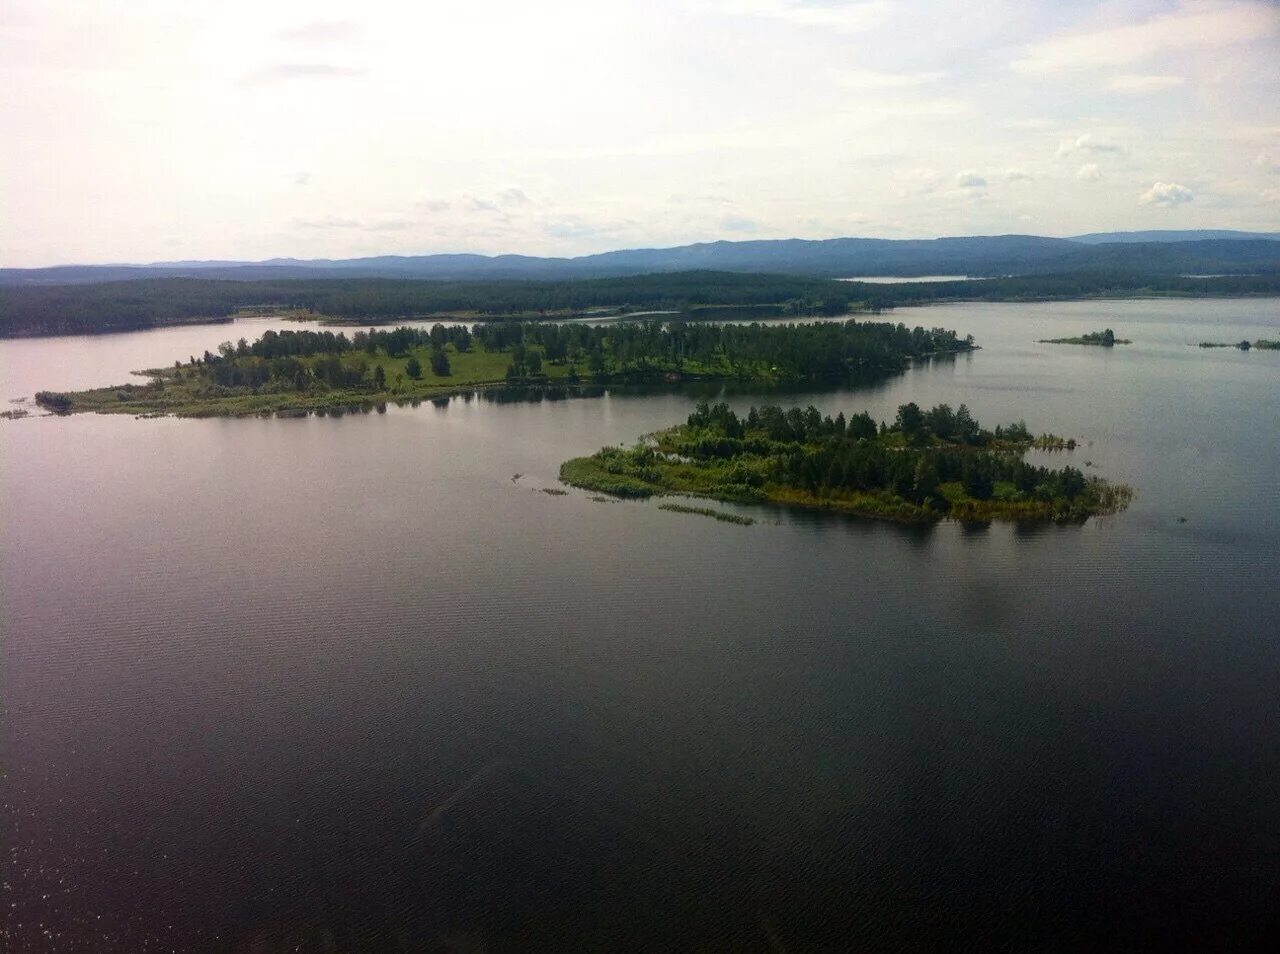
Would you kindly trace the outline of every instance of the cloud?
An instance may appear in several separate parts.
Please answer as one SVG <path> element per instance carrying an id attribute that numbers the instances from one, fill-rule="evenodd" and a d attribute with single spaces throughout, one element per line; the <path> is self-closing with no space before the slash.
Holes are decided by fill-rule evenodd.
<path id="1" fill-rule="evenodd" d="M 471 195 L 465 195 L 462 200 L 461 206 L 465 211 L 488 213 L 499 212 L 500 210 L 495 202 L 484 199 Z"/>
<path id="2" fill-rule="evenodd" d="M 531 201 L 522 189 L 513 187 L 504 189 L 499 192 L 497 198 L 498 203 L 505 206 L 522 206 L 530 204 Z"/>
<path id="3" fill-rule="evenodd" d="M 1061 143 L 1057 151 L 1057 157 L 1065 157 L 1077 152 L 1083 152 L 1095 154 L 1107 154 L 1124 155 L 1128 152 L 1124 146 L 1111 140 L 1103 138 L 1095 138 L 1092 134 L 1086 133 L 1071 141 L 1065 141 Z"/>
<path id="4" fill-rule="evenodd" d="M 1170 208 L 1193 201 L 1194 195 L 1189 189 L 1179 184 L 1173 183 L 1155 182 L 1151 188 L 1142 193 L 1139 197 L 1139 201 L 1144 204 L 1151 204 Z"/>
<path id="5" fill-rule="evenodd" d="M 451 207 L 451 203 L 445 200 L 433 199 L 423 199 L 413 204 L 416 208 L 433 213 L 438 213 L 448 211 Z"/>
<path id="6" fill-rule="evenodd" d="M 801 0 L 726 0 L 717 5 L 720 12 L 732 15 L 771 19 L 797 26 L 817 28 L 843 33 L 860 33 L 880 25 L 889 15 L 892 5 L 884 0 L 854 0 L 850 2 L 840 2 Z"/>
<path id="7" fill-rule="evenodd" d="M 395 216 L 389 216 L 372 219 L 365 219 L 336 216 L 329 216 L 312 219 L 297 219 L 294 224 L 301 228 L 319 230 L 344 229 L 377 232 L 400 231 L 415 227 L 415 222 Z"/>
<path id="8" fill-rule="evenodd" d="M 956 176 L 956 183 L 960 188 L 971 189 L 978 189 L 987 187 L 987 180 L 975 171 L 970 170 L 960 172 Z"/>
<path id="9" fill-rule="evenodd" d="M 1260 192 L 1260 198 L 1269 202 L 1280 202 L 1280 189 L 1268 189 Z"/>
<path id="10" fill-rule="evenodd" d="M 1239 1 L 1221 3 L 1185 4 L 1177 12 L 1150 18 L 1144 22 L 1055 37 L 1025 47 L 1021 56 L 1011 62 L 1010 67 L 1019 72 L 1041 74 L 1135 64 L 1164 53 L 1198 50 L 1215 50 L 1272 36 L 1280 31 L 1280 20 L 1272 3 Z"/>
<path id="11" fill-rule="evenodd" d="M 1100 181 L 1103 177 L 1102 171 L 1096 163 L 1086 163 L 1077 170 L 1076 179 L 1083 181 Z"/>
<path id="12" fill-rule="evenodd" d="M 1269 174 L 1280 174 L 1280 161 L 1263 153 L 1259 153 L 1255 159 L 1255 164 Z"/>
<path id="13" fill-rule="evenodd" d="M 570 240 L 610 238 L 631 227 L 635 224 L 627 220 L 607 221 L 592 220 L 576 215 L 567 215 L 547 222 L 543 227 L 543 231 L 553 238 Z"/>
<path id="14" fill-rule="evenodd" d="M 295 185 L 304 186 L 309 184 L 312 174 L 308 171 L 298 171 L 293 176 L 293 182 Z"/>
<path id="15" fill-rule="evenodd" d="M 734 232 L 753 232 L 757 230 L 757 223 L 753 220 L 741 216 L 729 215 L 720 220 L 720 227 L 723 231 Z"/>
<path id="16" fill-rule="evenodd" d="M 1169 75 L 1129 74 L 1114 76 L 1107 84 L 1111 91 L 1127 95 L 1144 95 L 1159 92 L 1183 85 L 1185 81 L 1182 77 Z"/>
<path id="17" fill-rule="evenodd" d="M 873 90 L 908 88 L 934 83 L 944 78 L 947 74 L 940 72 L 897 73 L 872 71 L 844 71 L 835 74 L 834 80 L 837 85 L 847 89 L 868 91 Z"/>
<path id="18" fill-rule="evenodd" d="M 726 196 L 711 194 L 673 194 L 668 197 L 667 202 L 677 205 L 696 204 L 704 204 L 730 206 L 734 204 L 734 200 Z"/>
<path id="19" fill-rule="evenodd" d="M 366 76 L 369 72 L 366 68 L 327 63 L 278 63 L 261 68 L 244 78 L 244 83 L 251 85 L 260 85 L 287 81 L 297 79 L 352 79 Z"/>
<path id="20" fill-rule="evenodd" d="M 359 41 L 363 34 L 363 26 L 351 20 L 317 20 L 281 30 L 275 35 L 286 42 L 307 43 L 342 43 L 347 44 Z"/>
<path id="21" fill-rule="evenodd" d="M 1015 168 L 1009 168 L 1004 174 L 1004 179 L 1009 182 L 1028 181 L 1034 179 L 1031 174 L 1021 169 Z"/>

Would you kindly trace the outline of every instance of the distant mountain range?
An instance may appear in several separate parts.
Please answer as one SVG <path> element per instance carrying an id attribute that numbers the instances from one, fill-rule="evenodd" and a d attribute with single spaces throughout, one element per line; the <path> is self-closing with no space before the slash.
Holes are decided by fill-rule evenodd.
<path id="1" fill-rule="evenodd" d="M 1262 233 L 1204 230 L 1096 233 L 1068 238 L 1016 235 L 900 240 L 861 238 L 720 241 L 660 249 L 630 249 L 571 258 L 545 258 L 517 255 L 438 254 L 418 256 L 384 256 L 350 259 L 272 259 L 264 261 L 187 261 L 132 265 L 79 265 L 29 269 L 0 269 L 0 285 L 65 284 L 164 277 L 192 277 L 249 280 L 292 278 L 386 278 L 447 280 L 578 279 L 696 270 L 792 274 L 825 277 L 952 275 L 991 276 L 1112 271 L 1145 272 L 1155 274 L 1210 273 L 1248 273 L 1280 270 L 1280 232 Z"/>

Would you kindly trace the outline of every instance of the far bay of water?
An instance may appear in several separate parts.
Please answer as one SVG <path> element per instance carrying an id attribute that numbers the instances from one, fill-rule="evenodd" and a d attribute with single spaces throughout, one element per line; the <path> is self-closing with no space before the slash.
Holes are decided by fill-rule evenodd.
<path id="1" fill-rule="evenodd" d="M 1275 941 L 1280 920 L 1280 353 L 1196 349 L 1197 341 L 1280 338 L 1280 299 L 945 305 L 896 311 L 889 319 L 973 333 L 982 351 L 917 367 L 872 387 L 777 397 L 733 393 L 736 409 L 775 399 L 888 419 L 902 402 L 967 404 L 987 426 L 1017 419 L 1082 441 L 1076 452 L 1049 456 L 1136 486 L 1130 510 L 1077 527 L 958 526 L 919 528 L 756 507 L 750 528 L 659 510 L 653 502 L 599 503 L 583 492 L 553 497 L 559 462 L 684 419 L 696 398 L 688 392 L 505 404 L 479 397 L 337 418 L 190 420 L 87 416 L 0 421 L 0 867 L 0 948 L 16 951 L 695 950 L 1030 950 L 1237 949 Z M 0 341 L 0 397 L 123 382 L 129 373 L 288 324 L 258 320 L 115 336 Z M 1107 327 L 1135 343 L 1108 349 L 1036 344 Z"/>
<path id="2" fill-rule="evenodd" d="M 925 283 L 968 280 L 971 276 L 965 275 L 925 275 L 921 276 L 859 276 L 838 279 L 842 281 L 871 283 L 876 284 Z"/>

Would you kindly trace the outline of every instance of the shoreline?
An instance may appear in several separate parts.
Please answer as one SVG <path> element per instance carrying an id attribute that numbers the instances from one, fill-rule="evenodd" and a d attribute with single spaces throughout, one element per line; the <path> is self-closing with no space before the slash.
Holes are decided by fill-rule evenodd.
<path id="1" fill-rule="evenodd" d="M 240 320 L 267 320 L 275 318 L 288 322 L 315 321 L 319 326 L 339 328 L 383 327 L 402 323 L 435 321 L 483 324 L 533 320 L 566 323 L 650 317 L 644 309 L 602 315 L 591 307 L 553 316 L 541 314 L 535 319 L 510 315 L 488 316 L 465 312 L 436 312 L 419 316 L 377 317 L 351 319 L 317 313 L 302 317 L 289 314 L 289 308 L 271 314 L 231 314 L 220 317 L 178 318 L 160 323 L 106 327 L 97 329 L 28 333 L 12 333 L 0 326 L 0 341 L 74 337 L 95 338 L 105 335 L 162 330 L 168 327 L 233 324 Z M 939 305 L 974 304 L 1018 304 L 1027 305 L 1078 302 L 1187 300 L 1226 301 L 1275 298 L 1280 296 L 1280 291 L 1216 293 L 1145 290 L 1134 294 L 1112 293 L 1094 295 L 993 297 L 961 296 L 898 302 L 878 307 L 854 307 L 840 315 L 803 314 L 757 317 L 756 321 L 840 320 L 871 315 L 882 316 L 900 309 L 916 309 Z M 782 302 L 751 306 L 729 305 L 699 305 L 700 309 L 757 307 L 782 307 Z M 677 311 L 659 320 L 714 322 L 714 318 L 702 317 L 683 319 Z M 753 319 L 733 318 L 721 320 L 748 321 Z"/>

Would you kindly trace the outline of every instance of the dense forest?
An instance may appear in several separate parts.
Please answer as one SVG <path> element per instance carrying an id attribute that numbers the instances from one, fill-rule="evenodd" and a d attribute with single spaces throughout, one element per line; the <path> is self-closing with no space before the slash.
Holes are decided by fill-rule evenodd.
<path id="1" fill-rule="evenodd" d="M 597 309 L 615 311 L 672 310 L 696 320 L 807 315 L 832 315 L 949 300 L 1027 301 L 1089 297 L 1167 295 L 1247 295 L 1280 293 L 1280 273 L 1199 278 L 1122 273 L 1078 273 L 959 281 L 880 284 L 778 275 L 693 271 L 610 278 L 557 281 L 439 281 L 383 279 L 307 279 L 247 281 L 171 278 L 85 284 L 0 287 L 0 337 L 91 333 L 148 328 L 170 324 L 222 320 L 246 310 L 287 311 L 357 324 L 386 324 L 410 318 L 457 316 L 470 320 L 580 316 Z"/>
<path id="2" fill-rule="evenodd" d="M 680 273 L 572 281 L 485 281 L 451 282 L 384 279 L 291 280 L 246 282 L 180 278 L 112 282 L 84 285 L 0 287 L 0 336 L 88 333 L 153 327 L 167 324 L 228 318 L 243 310 L 283 310 L 359 324 L 393 322 L 409 318 L 456 316 L 473 320 L 577 316 L 595 309 L 678 310 L 700 306 L 789 305 L 789 314 L 845 314 L 853 297 L 846 282 L 789 276 L 699 272 Z"/>
<path id="3" fill-rule="evenodd" d="M 561 479 L 573 485 L 618 496 L 647 496 L 670 493 L 691 494 L 725 500 L 822 507 L 901 520 L 932 520 L 949 515 L 964 519 L 1047 519 L 1072 522 L 1124 508 L 1131 491 L 1096 479 L 1071 466 L 1055 469 L 1028 463 L 1024 458 L 1029 449 L 1073 451 L 1076 442 L 1051 435 L 1034 436 L 1023 421 L 986 431 L 963 404 L 954 409 L 944 403 L 924 411 L 913 402 L 900 406 L 894 422 L 878 423 L 865 412 L 850 417 L 821 415 L 815 408 L 754 407 L 742 418 L 726 405 L 703 402 L 684 424 L 661 432 L 631 449 L 605 448 L 592 457 L 570 460 L 562 466 Z"/>
<path id="4" fill-rule="evenodd" d="M 855 321 L 772 324 L 670 322 L 651 321 L 608 323 L 496 322 L 423 328 L 370 329 L 353 332 L 270 330 L 251 343 L 244 339 L 147 373 L 150 382 L 74 393 L 40 392 L 35 400 L 55 412 L 88 411 L 198 415 L 255 413 L 402 399 L 439 394 L 443 390 L 508 383 L 517 385 L 734 380 L 766 385 L 859 379 L 899 371 L 912 358 L 959 353 L 974 348 L 973 341 L 946 329 L 909 328 L 900 324 Z"/>

